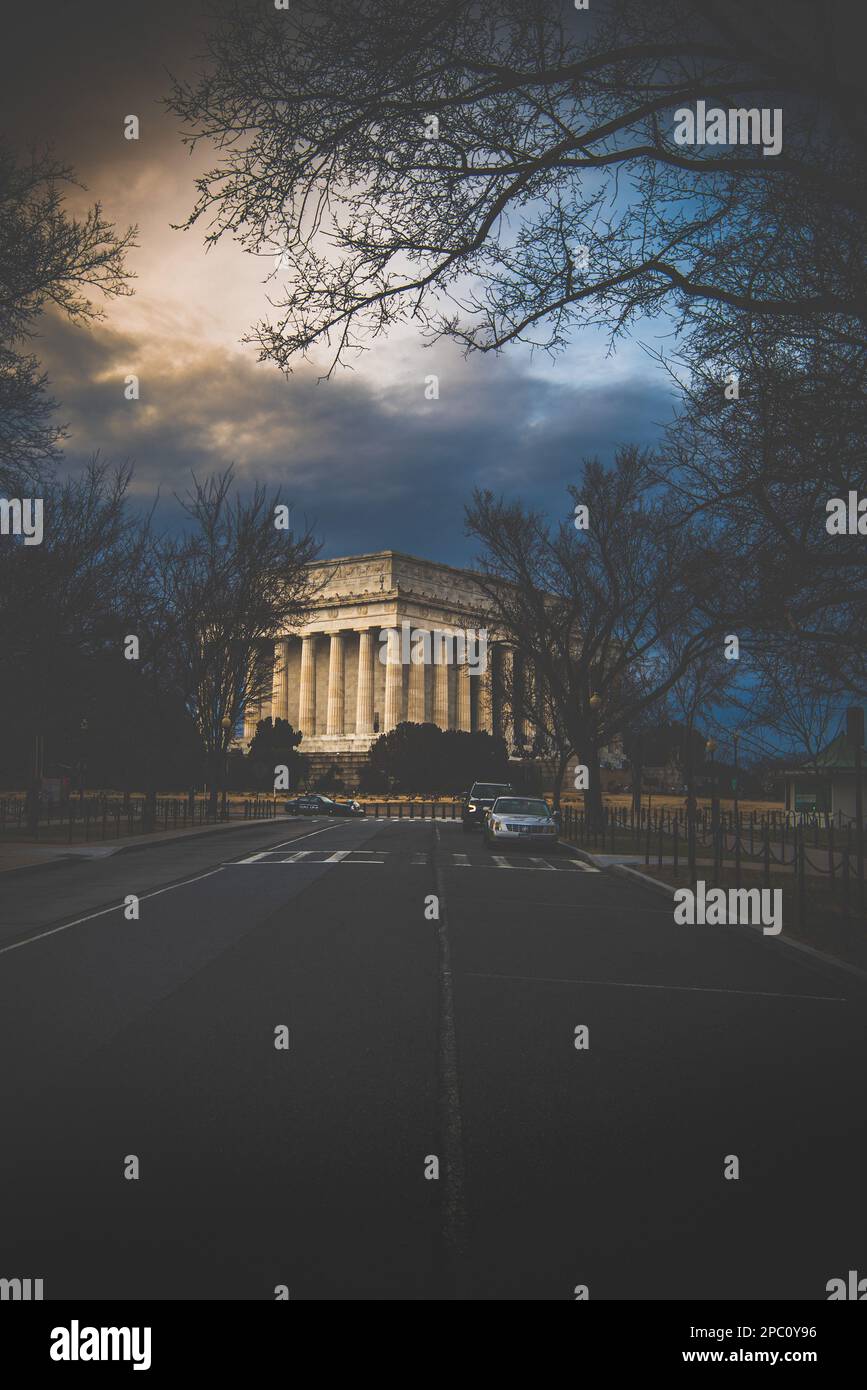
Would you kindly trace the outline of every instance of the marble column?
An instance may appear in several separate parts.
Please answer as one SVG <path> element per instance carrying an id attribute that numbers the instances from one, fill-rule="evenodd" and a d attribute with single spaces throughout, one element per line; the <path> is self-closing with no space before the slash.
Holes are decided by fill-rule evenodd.
<path id="1" fill-rule="evenodd" d="M 400 642 L 393 637 L 387 643 L 386 659 L 385 703 L 383 721 L 383 732 L 388 732 L 401 722 L 403 717 L 403 670 L 400 660 Z"/>
<path id="2" fill-rule="evenodd" d="M 466 663 L 462 663 L 458 666 L 457 677 L 457 726 L 459 730 L 470 732 L 472 728 L 472 683 L 475 677 L 471 677 L 469 668 Z"/>
<path id="3" fill-rule="evenodd" d="M 327 707 L 327 735 L 342 735 L 344 731 L 344 647 L 343 632 L 333 632 L 330 637 L 330 650 Z"/>
<path id="4" fill-rule="evenodd" d="M 494 669 L 495 649 L 492 644 L 488 646 L 486 668 L 483 674 L 477 678 L 478 687 L 477 700 L 477 727 L 479 731 L 494 733 Z"/>
<path id="5" fill-rule="evenodd" d="M 525 670 L 525 687 L 527 691 L 531 710 L 539 711 L 541 703 L 541 684 L 538 669 L 534 661 L 528 661 Z M 531 750 L 539 732 L 539 727 L 535 713 L 528 713 L 526 732 L 529 746 Z"/>
<path id="6" fill-rule="evenodd" d="M 510 754 L 514 745 L 514 682 L 515 672 L 514 649 L 505 645 L 501 650 L 501 671 L 502 675 L 501 690 L 501 731 L 506 741 L 507 749 Z"/>
<path id="7" fill-rule="evenodd" d="M 434 666 L 433 723 L 444 730 L 449 728 L 449 666 L 446 660 L 447 652 L 447 643 L 444 637 L 434 633 L 432 641 L 432 658 Z"/>
<path id="8" fill-rule="evenodd" d="M 288 721 L 288 701 L 289 697 L 288 682 L 288 659 L 289 643 L 288 639 L 280 639 L 275 644 L 275 653 L 272 696 L 272 719 L 282 718 Z"/>
<path id="9" fill-rule="evenodd" d="M 513 659 L 513 673 L 512 677 L 513 693 L 512 702 L 514 739 L 517 746 L 522 747 L 526 732 L 524 697 L 524 685 L 526 673 L 523 657 L 516 653 Z"/>
<path id="10" fill-rule="evenodd" d="M 299 695 L 299 730 L 308 737 L 313 737 L 316 732 L 316 701 L 315 678 L 316 640 L 315 634 L 302 637 Z"/>
<path id="11" fill-rule="evenodd" d="M 373 731 L 374 697 L 374 632 L 368 628 L 358 632 L 359 642 L 356 717 L 356 735 L 371 735 Z"/>
<path id="12" fill-rule="evenodd" d="M 411 658 L 409 670 L 407 721 L 415 723 L 425 723 L 425 687 L 424 634 L 417 640 L 412 643 Z"/>

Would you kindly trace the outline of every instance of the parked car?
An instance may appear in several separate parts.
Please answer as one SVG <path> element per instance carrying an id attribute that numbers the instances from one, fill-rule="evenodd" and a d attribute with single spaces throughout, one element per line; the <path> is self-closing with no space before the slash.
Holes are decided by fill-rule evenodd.
<path id="1" fill-rule="evenodd" d="M 544 842 L 550 846 L 556 845 L 559 831 L 558 818 L 542 798 L 510 796 L 500 796 L 486 813 L 484 824 L 484 840 L 489 847 L 510 843 Z"/>
<path id="2" fill-rule="evenodd" d="M 364 816 L 366 810 L 356 801 L 338 801 L 318 793 L 304 793 L 286 803 L 285 809 L 288 814 L 349 816 Z"/>
<path id="3" fill-rule="evenodd" d="M 512 784 L 498 784 L 476 781 L 462 799 L 461 809 L 462 829 L 467 834 L 473 829 L 482 826 L 485 814 L 499 796 L 513 792 Z"/>

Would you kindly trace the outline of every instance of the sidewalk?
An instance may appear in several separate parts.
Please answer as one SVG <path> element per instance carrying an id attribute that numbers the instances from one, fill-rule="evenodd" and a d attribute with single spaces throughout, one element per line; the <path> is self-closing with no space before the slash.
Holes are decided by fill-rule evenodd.
<path id="1" fill-rule="evenodd" d="M 124 837 L 114 841 L 96 841 L 87 844 L 49 845 L 16 842 L 0 844 L 0 874 L 45 868 L 77 860 L 88 861 L 110 857 L 120 853 L 146 849 L 171 842 L 200 837 L 223 831 L 259 827 L 295 819 L 284 813 L 271 818 L 231 820 L 210 825 Z"/>
<path id="2" fill-rule="evenodd" d="M 665 896 L 672 903 L 676 887 L 644 872 L 644 856 L 591 852 L 569 845 L 585 860 L 616 876 L 632 880 Z M 832 972 L 839 970 L 867 985 L 867 970 L 855 960 L 820 949 L 806 941 L 785 931 L 774 938 L 790 953 L 809 958 L 819 969 Z M 735 925 L 735 930 L 752 934 L 761 932 L 761 928 L 743 924 Z M 713 866 L 713 860 L 696 860 L 697 865 Z M 672 856 L 663 856 L 663 864 L 673 864 Z M 724 862 L 724 867 L 735 868 L 734 860 Z M 653 856 L 649 868 L 653 867 L 658 860 Z M 681 859 L 681 867 L 685 867 Z"/>

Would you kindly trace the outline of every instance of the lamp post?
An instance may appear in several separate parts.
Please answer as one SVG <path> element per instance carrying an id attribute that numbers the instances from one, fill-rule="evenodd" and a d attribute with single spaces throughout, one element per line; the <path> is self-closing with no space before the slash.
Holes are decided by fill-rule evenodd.
<path id="1" fill-rule="evenodd" d="M 716 771 L 714 764 L 714 753 L 717 747 L 716 741 L 710 737 L 706 742 L 705 749 L 709 757 L 711 784 L 711 810 L 712 834 L 714 849 L 714 862 L 716 867 L 718 855 L 718 839 L 719 805 L 717 796 Z"/>
<path id="2" fill-rule="evenodd" d="M 88 730 L 88 722 L 87 718 L 82 718 L 80 725 L 80 730 L 82 735 L 81 744 L 81 756 L 78 763 L 79 785 L 79 801 L 83 808 L 85 789 L 85 782 L 87 770 L 87 764 L 85 756 L 86 742 L 86 737 Z"/>
<path id="3" fill-rule="evenodd" d="M 222 819 L 228 819 L 227 795 L 228 769 L 228 751 L 229 735 L 232 728 L 232 721 L 226 714 L 221 721 L 221 725 L 223 733 L 223 755 L 222 764 L 223 780 L 222 803 Z"/>
<path id="4" fill-rule="evenodd" d="M 585 793 L 584 802 L 585 806 L 590 812 L 588 819 L 596 828 L 597 820 L 603 828 L 603 848 L 604 846 L 604 822 L 602 812 L 601 786 L 597 788 L 591 786 L 589 799 Z M 596 723 L 596 714 L 602 704 L 602 699 L 598 693 L 594 693 L 589 697 L 588 706 L 593 717 L 593 728 L 594 774 L 598 767 L 597 728 Z"/>

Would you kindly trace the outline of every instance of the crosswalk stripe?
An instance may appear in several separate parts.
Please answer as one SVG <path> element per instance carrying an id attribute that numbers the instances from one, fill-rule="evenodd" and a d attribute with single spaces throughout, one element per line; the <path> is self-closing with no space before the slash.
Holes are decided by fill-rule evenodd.
<path id="1" fill-rule="evenodd" d="M 429 856 L 424 853 L 417 853 L 412 856 L 411 862 L 413 865 L 428 864 L 429 862 Z"/>
<path id="2" fill-rule="evenodd" d="M 504 856 L 496 855 L 492 855 L 492 860 L 498 867 L 510 869 L 516 867 L 508 861 Z"/>
<path id="3" fill-rule="evenodd" d="M 453 857 L 454 865 L 461 867 L 465 866 L 470 867 L 469 859 L 467 854 L 454 852 Z"/>
<path id="4" fill-rule="evenodd" d="M 548 870 L 555 871 L 553 865 L 543 858 L 530 856 L 530 863 L 541 867 Z"/>
<path id="5" fill-rule="evenodd" d="M 287 863 L 299 862 L 314 851 L 303 850 L 294 852 L 280 861 L 278 862 Z"/>
<path id="6" fill-rule="evenodd" d="M 340 850 L 331 854 L 322 862 L 329 863 L 337 863 L 347 858 L 351 852 L 350 850 Z"/>

